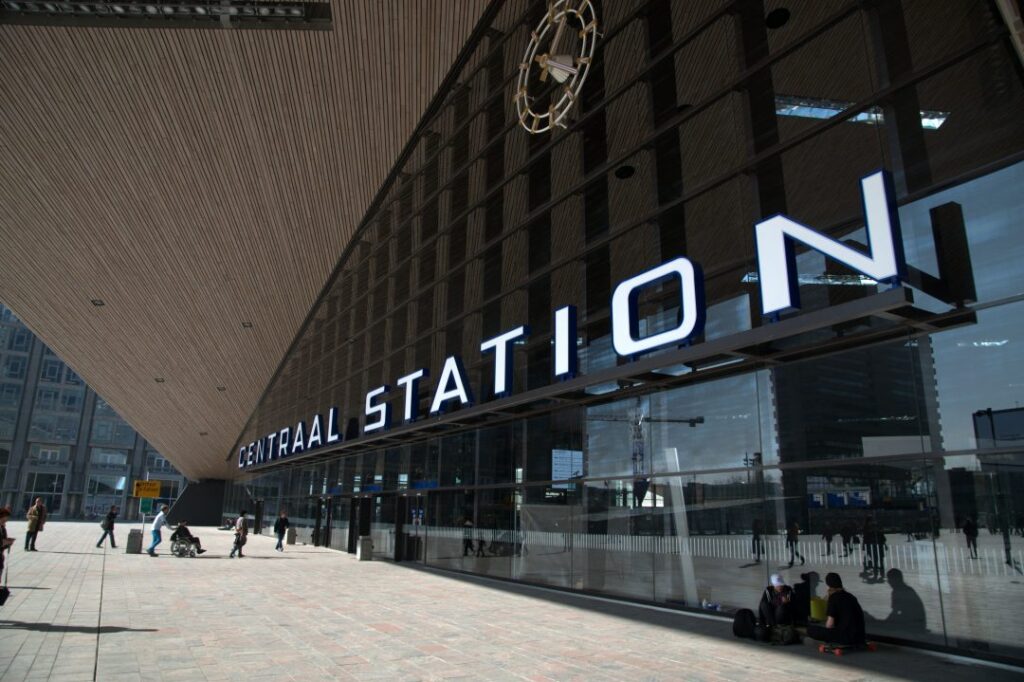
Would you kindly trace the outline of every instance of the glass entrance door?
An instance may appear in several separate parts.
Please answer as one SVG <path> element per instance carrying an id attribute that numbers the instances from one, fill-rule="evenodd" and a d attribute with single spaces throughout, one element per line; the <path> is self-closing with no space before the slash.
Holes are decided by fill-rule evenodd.
<path id="1" fill-rule="evenodd" d="M 396 538 L 396 495 L 374 495 L 371 499 L 369 533 L 373 542 L 373 555 L 375 559 L 395 560 Z"/>
<path id="2" fill-rule="evenodd" d="M 425 495 L 417 495 L 404 498 L 406 510 L 403 531 L 404 543 L 402 561 L 424 562 L 426 539 L 426 517 L 427 503 Z"/>

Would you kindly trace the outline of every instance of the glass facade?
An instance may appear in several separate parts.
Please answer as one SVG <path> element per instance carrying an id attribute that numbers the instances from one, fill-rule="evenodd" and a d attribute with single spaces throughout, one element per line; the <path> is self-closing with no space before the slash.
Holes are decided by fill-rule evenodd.
<path id="1" fill-rule="evenodd" d="M 1021 448 L 1024 376 L 1024 246 L 1015 225 L 1024 211 L 1024 91 L 1021 68 L 995 7 L 972 2 L 792 2 L 783 21 L 774 1 L 594 3 L 602 27 L 596 55 L 565 129 L 531 135 L 515 117 L 516 82 L 530 34 L 548 5 L 506 1 L 458 66 L 455 85 L 440 98 L 380 195 L 238 441 L 238 448 L 337 408 L 339 443 L 247 468 L 244 484 L 269 518 L 286 507 L 303 540 L 352 551 L 358 535 L 372 535 L 377 556 L 509 579 L 688 608 L 753 607 L 773 571 L 824 596 L 823 574 L 837 570 L 868 612 L 871 635 L 1021 660 L 1019 609 L 993 607 L 1024 603 L 1024 452 Z M 859 180 L 882 167 L 891 171 L 907 261 L 914 273 L 897 289 L 862 276 L 813 250 L 795 250 L 802 311 L 762 317 L 753 225 L 780 212 L 854 249 L 869 249 Z M 633 359 L 615 353 L 609 301 L 617 283 L 683 254 L 702 267 L 708 319 L 698 338 Z M 460 356 L 476 402 L 388 430 L 367 433 L 366 394 L 425 367 L 414 402 L 427 415 L 447 357 Z M 636 301 L 641 337 L 674 327 L 681 315 L 679 284 L 646 287 Z M 575 305 L 580 379 L 562 383 L 553 377 L 554 309 Z M 479 344 L 523 324 L 530 334 L 513 345 L 511 398 L 495 397 L 495 357 Z M 402 416 L 405 392 L 394 389 L 379 398 Z M 227 510 L 250 505 L 242 485 L 225 499 Z M 953 251 L 936 236 L 956 234 L 966 242 Z M 974 544 L 962 530 L 972 522 L 983 530 Z M 899 307 L 878 302 L 912 293 Z M 557 85 L 536 94 L 541 105 Z"/>
<path id="2" fill-rule="evenodd" d="M 28 330 L 9 309 L 0 304 L 0 487 L 0 503 L 10 506 L 15 517 L 21 519 L 35 497 L 42 497 L 51 517 L 59 519 L 92 519 L 105 514 L 114 503 L 122 509 L 122 518 L 135 518 L 138 511 L 138 500 L 129 496 L 131 479 L 161 478 L 161 502 L 174 502 L 184 484 L 184 478 L 69 368 L 66 364 Z"/>

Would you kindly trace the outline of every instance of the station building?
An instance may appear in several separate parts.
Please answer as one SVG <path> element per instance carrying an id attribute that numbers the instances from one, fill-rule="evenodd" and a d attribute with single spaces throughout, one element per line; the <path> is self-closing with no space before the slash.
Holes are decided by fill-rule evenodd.
<path id="1" fill-rule="evenodd" d="M 361 537 L 372 537 L 374 558 L 682 609 L 723 611 L 755 605 L 772 572 L 824 596 L 824 574 L 836 570 L 867 611 L 871 637 L 1020 663 L 1024 557 L 1024 407 L 1024 239 L 1024 42 L 1019 1 L 704 0 L 697 2 L 590 0 L 498 0 L 488 4 L 334 266 L 280 361 L 223 445 L 201 463 L 181 454 L 183 474 L 223 480 L 223 514 L 246 508 L 266 527 L 285 509 L 303 541 L 353 553 Z M 252 259 L 240 239 L 222 255 L 223 288 L 244 280 L 253 292 L 291 287 L 311 274 L 327 242 L 304 241 Z M 203 330 L 245 358 L 251 325 L 228 332 L 205 320 Z M 165 443 L 189 429 L 152 418 Z M 387 109 L 364 135 L 389 126 Z M 201 450 L 197 438 L 167 456 Z M 319 192 L 320 177 L 293 191 Z M 368 96 L 387 83 L 367 78 Z M 975 548 L 962 530 L 980 528 Z M 301 134 L 287 129 L 273 145 Z"/>
<path id="2" fill-rule="evenodd" d="M 343 255 L 231 453 L 246 481 L 228 490 L 227 510 L 261 500 L 262 515 L 288 510 L 303 540 L 353 553 L 359 535 L 373 537 L 374 557 L 688 609 L 754 606 L 772 571 L 824 594 L 823 575 L 836 570 L 867 609 L 871 635 L 1020 661 L 1018 631 L 1024 554 L 1022 450 L 1024 245 L 1017 225 L 1024 210 L 1024 96 L 1020 43 L 1008 31 L 996 2 L 582 2 L 506 2 L 492 5 Z M 804 226 L 833 242 L 830 254 L 787 232 L 791 305 L 774 311 L 766 305 L 772 263 L 756 236 L 774 215 Z M 869 224 L 888 201 L 900 276 L 876 277 L 836 255 L 840 248 L 878 260 L 882 245 Z M 632 278 L 682 258 L 699 268 L 692 277 L 670 266 L 631 290 Z M 960 530 L 969 518 L 981 528 L 976 559 Z M 865 180 L 881 169 L 885 189 L 872 199 Z"/>

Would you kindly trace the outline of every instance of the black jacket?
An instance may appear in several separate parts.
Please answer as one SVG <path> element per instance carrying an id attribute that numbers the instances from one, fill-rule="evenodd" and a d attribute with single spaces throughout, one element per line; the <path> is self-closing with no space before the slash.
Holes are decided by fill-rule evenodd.
<path id="1" fill-rule="evenodd" d="M 193 538 L 192 534 L 186 526 L 181 526 L 179 525 L 171 535 L 171 540 L 192 540 Z"/>
<path id="2" fill-rule="evenodd" d="M 770 584 L 764 591 L 758 609 L 760 622 L 763 626 L 792 625 L 794 620 L 792 597 L 792 588 L 786 585 L 781 593 L 776 593 Z M 781 601 L 783 596 L 789 596 L 791 601 L 785 602 Z"/>
<path id="3" fill-rule="evenodd" d="M 285 532 L 288 527 L 290 527 L 290 522 L 287 517 L 277 517 L 279 518 L 275 521 L 273 529 L 276 534 L 281 534 Z"/>
<path id="4" fill-rule="evenodd" d="M 115 526 L 115 520 L 117 516 L 117 512 L 108 512 L 105 517 L 107 528 L 105 528 L 109 531 L 113 531 Z"/>

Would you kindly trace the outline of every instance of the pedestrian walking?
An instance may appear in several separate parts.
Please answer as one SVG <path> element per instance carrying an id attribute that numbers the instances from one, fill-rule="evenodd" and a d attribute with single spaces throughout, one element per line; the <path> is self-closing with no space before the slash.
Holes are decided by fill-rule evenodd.
<path id="1" fill-rule="evenodd" d="M 281 510 L 279 516 L 274 525 L 274 531 L 277 536 L 277 543 L 275 549 L 280 552 L 283 552 L 283 545 L 286 532 L 291 525 L 285 510 Z"/>
<path id="2" fill-rule="evenodd" d="M 844 557 L 848 556 L 851 552 L 852 541 L 854 534 L 853 526 L 848 522 L 841 525 L 840 530 L 841 540 L 842 538 L 843 554 Z"/>
<path id="3" fill-rule="evenodd" d="M 38 533 L 42 532 L 44 527 L 47 516 L 47 510 L 41 498 L 37 497 L 32 505 L 26 512 L 28 523 L 24 547 L 25 551 L 37 551 L 36 546 L 36 540 Z"/>
<path id="4" fill-rule="evenodd" d="M 826 556 L 831 555 L 833 539 L 835 535 L 835 532 L 830 524 L 826 524 L 822 533 L 822 537 L 826 544 Z"/>
<path id="5" fill-rule="evenodd" d="M 463 556 L 465 557 L 474 552 L 473 533 L 473 521 L 467 517 L 463 520 Z"/>
<path id="6" fill-rule="evenodd" d="M 757 517 L 752 524 L 752 552 L 755 563 L 760 563 L 763 552 L 763 544 L 762 540 L 763 530 L 763 523 L 761 519 Z"/>
<path id="7" fill-rule="evenodd" d="M 248 526 L 247 511 L 243 509 L 240 514 L 235 523 L 235 537 L 233 546 L 229 558 L 235 558 L 236 552 L 239 558 L 243 558 L 242 547 L 246 544 L 248 531 Z"/>
<path id="8" fill-rule="evenodd" d="M 978 557 L 977 547 L 978 529 L 976 522 L 973 519 L 969 518 L 963 523 L 962 530 L 972 559 L 977 559 Z"/>
<path id="9" fill-rule="evenodd" d="M 170 508 L 166 504 L 161 506 L 160 511 L 151 524 L 151 531 L 152 541 L 146 552 L 152 557 L 156 557 L 155 549 L 162 541 L 162 536 L 161 529 L 166 526 L 169 526 L 166 515 Z"/>
<path id="10" fill-rule="evenodd" d="M 798 548 L 800 529 L 799 525 L 796 521 L 792 521 L 787 529 L 786 540 L 786 544 L 790 552 L 789 568 L 794 565 L 795 558 L 799 558 L 802 566 L 805 562 L 803 555 L 799 553 Z"/>
<path id="11" fill-rule="evenodd" d="M 109 536 L 111 548 L 116 548 L 114 532 L 115 520 L 119 513 L 119 509 L 116 505 L 112 505 L 100 525 L 104 532 L 95 547 L 101 548 L 105 540 Z"/>

